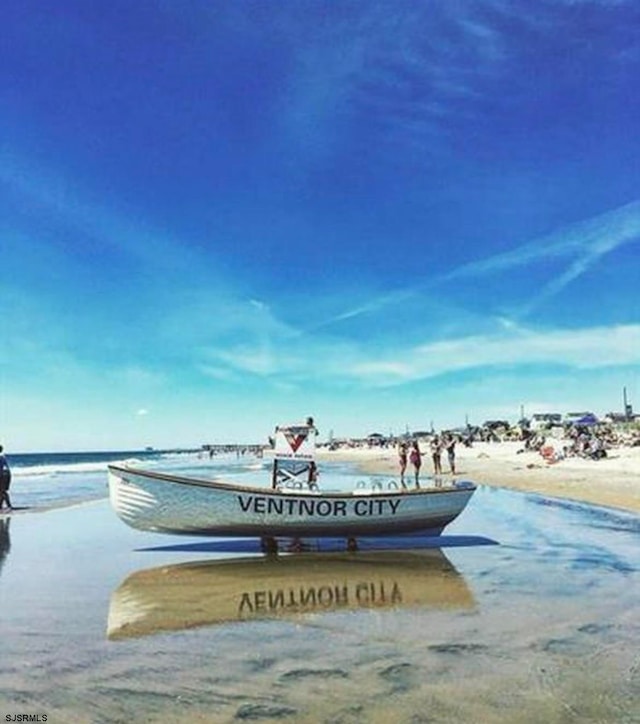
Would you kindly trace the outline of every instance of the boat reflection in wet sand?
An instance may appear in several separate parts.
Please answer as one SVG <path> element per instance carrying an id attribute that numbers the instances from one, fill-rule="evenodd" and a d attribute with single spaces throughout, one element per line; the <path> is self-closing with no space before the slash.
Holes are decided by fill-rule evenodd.
<path id="1" fill-rule="evenodd" d="M 471 608 L 474 604 L 473 596 L 462 577 L 439 548 L 427 550 L 391 550 L 332 553 L 303 553 L 185 563 L 141 570 L 130 575 L 112 595 L 107 628 L 108 638 L 114 640 L 230 622 L 275 618 L 295 618 L 307 615 L 353 609 L 418 608 Z"/>

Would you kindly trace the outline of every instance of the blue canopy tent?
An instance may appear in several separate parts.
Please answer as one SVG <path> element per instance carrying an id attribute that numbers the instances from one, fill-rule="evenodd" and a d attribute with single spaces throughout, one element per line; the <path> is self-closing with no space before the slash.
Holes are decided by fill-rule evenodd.
<path id="1" fill-rule="evenodd" d="M 589 413 L 574 421 L 573 424 L 575 426 L 593 426 L 598 424 L 599 422 L 598 418 L 593 414 Z"/>

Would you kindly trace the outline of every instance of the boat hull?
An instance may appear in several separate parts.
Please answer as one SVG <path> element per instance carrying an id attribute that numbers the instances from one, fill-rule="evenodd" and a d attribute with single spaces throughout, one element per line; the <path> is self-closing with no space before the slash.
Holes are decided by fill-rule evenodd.
<path id="1" fill-rule="evenodd" d="M 470 482 L 457 482 L 447 487 L 388 491 L 324 493 L 296 491 L 283 491 L 189 478 L 116 466 L 109 466 L 110 501 L 115 511 L 124 522 L 136 529 L 174 534 L 236 537 L 288 537 L 373 536 L 409 533 L 437 535 L 463 511 L 476 487 Z"/>

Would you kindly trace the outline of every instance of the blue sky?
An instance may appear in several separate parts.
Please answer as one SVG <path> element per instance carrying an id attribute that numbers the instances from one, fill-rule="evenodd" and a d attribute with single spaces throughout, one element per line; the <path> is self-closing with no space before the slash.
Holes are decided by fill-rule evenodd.
<path id="1" fill-rule="evenodd" d="M 640 410 L 640 242 L 640 5 L 633 0 L 433 0 L 426 2 L 244 2 L 207 0 L 112 2 L 5 0 L 0 71 L 0 304 L 4 342 L 0 356 L 0 439 L 9 451 L 102 449 L 201 445 L 206 442 L 263 441 L 275 424 L 314 415 L 323 437 L 445 427 L 539 411 L 620 410 L 623 386 Z"/>

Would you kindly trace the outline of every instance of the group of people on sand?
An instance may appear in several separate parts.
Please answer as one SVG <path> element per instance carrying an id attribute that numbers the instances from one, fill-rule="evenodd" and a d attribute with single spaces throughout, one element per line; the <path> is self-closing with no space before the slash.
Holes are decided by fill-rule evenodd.
<path id="1" fill-rule="evenodd" d="M 456 471 L 455 462 L 455 448 L 457 440 L 454 436 L 448 433 L 440 435 L 434 435 L 429 442 L 429 447 L 433 465 L 434 475 L 438 476 L 443 474 L 442 465 L 442 452 L 446 451 L 449 466 L 450 474 L 455 475 Z M 398 448 L 398 453 L 400 472 L 400 479 L 403 486 L 405 485 L 405 474 L 408 462 L 413 466 L 415 483 L 419 487 L 419 479 L 422 462 L 422 454 L 417 440 L 413 439 L 409 445 L 406 441 L 400 441 Z"/>
<path id="2" fill-rule="evenodd" d="M 549 463 L 554 463 L 569 457 L 580 457 L 586 459 L 598 460 L 608 457 L 607 448 L 613 445 L 604 433 L 593 429 L 574 427 L 567 432 L 564 437 L 560 438 L 553 437 L 548 439 L 546 435 L 541 431 L 524 436 L 524 447 L 518 450 L 517 453 L 532 452 L 537 452 Z"/>

